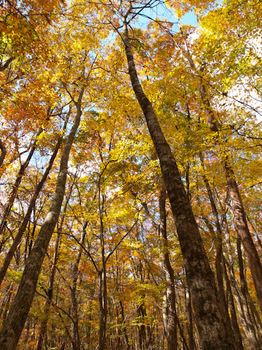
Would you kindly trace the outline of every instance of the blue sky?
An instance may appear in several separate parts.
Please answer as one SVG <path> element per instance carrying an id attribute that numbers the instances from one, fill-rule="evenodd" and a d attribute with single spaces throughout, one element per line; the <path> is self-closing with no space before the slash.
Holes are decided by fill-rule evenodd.
<path id="1" fill-rule="evenodd" d="M 190 12 L 184 16 L 183 17 L 180 22 L 182 23 L 180 24 L 187 24 L 196 26 L 198 25 L 196 16 L 195 15 L 193 12 Z"/>
<path id="2" fill-rule="evenodd" d="M 188 13 L 179 20 L 178 19 L 170 9 L 166 8 L 167 7 L 163 3 L 153 8 L 155 9 L 148 9 L 142 12 L 147 16 L 154 18 L 165 19 L 178 25 L 178 27 L 183 24 L 187 24 L 196 26 L 198 25 L 197 21 L 197 17 L 195 15 L 193 11 L 192 11 Z M 142 27 L 146 27 L 148 22 L 148 19 L 141 17 L 140 16 L 139 22 L 141 26 Z"/>

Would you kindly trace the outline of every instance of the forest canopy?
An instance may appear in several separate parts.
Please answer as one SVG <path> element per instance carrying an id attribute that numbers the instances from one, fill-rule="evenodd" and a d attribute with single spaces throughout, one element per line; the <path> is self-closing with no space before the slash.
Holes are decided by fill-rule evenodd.
<path id="1" fill-rule="evenodd" d="M 262 2 L 250 0 L 201 1 L 147 0 L 46 0 L 1 0 L 0 5 L 0 160 L 0 350 L 24 349 L 103 350 L 262 350 L 262 264 L 261 218 L 262 170 L 261 146 L 262 134 L 262 53 L 261 30 Z M 185 23 L 186 13 L 194 17 L 195 25 Z"/>

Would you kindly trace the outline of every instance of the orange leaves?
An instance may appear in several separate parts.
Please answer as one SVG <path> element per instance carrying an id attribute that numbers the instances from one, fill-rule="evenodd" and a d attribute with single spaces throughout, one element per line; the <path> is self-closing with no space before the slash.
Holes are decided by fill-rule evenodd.
<path id="1" fill-rule="evenodd" d="M 27 1 L 11 1 L 12 7 L 5 6 L 0 23 L 1 35 L 0 40 L 3 47 L 1 66 L 14 54 L 14 58 L 1 74 L 1 138 L 8 150 L 5 165 L 9 164 L 28 148 L 33 135 L 41 128 L 45 130 L 37 140 L 37 155 L 24 180 L 13 215 L 11 230 L 15 233 L 39 178 L 48 155 L 59 137 L 65 120 L 69 117 L 68 130 L 76 110 L 75 103 L 81 86 L 87 86 L 82 105 L 83 112 L 81 125 L 75 140 L 68 170 L 69 183 L 66 189 L 67 208 L 61 227 L 61 241 L 57 263 L 57 275 L 55 284 L 56 304 L 52 307 L 48 337 L 52 337 L 52 327 L 56 327 L 55 347 L 61 348 L 60 338 L 69 343 L 64 327 L 71 329 L 71 318 L 66 314 L 71 307 L 70 295 L 72 288 L 71 268 L 80 250 L 81 233 L 86 222 L 86 239 L 78 266 L 79 278 L 76 291 L 79 307 L 79 321 L 80 335 L 89 348 L 95 348 L 99 317 L 99 292 L 97 268 L 101 269 L 105 258 L 115 249 L 106 263 L 108 288 L 110 334 L 117 339 L 123 339 L 123 333 L 132 334 L 145 323 L 149 328 L 155 321 L 160 333 L 162 325 L 160 308 L 166 284 L 161 275 L 160 256 L 167 250 L 159 247 L 161 243 L 156 228 L 144 211 L 143 204 L 147 203 L 152 220 L 159 224 L 158 196 L 160 179 L 159 165 L 140 110 L 130 88 L 121 38 L 116 38 L 115 29 L 122 31 L 121 12 L 128 10 L 128 2 L 111 1 L 110 6 L 105 3 L 76 1 L 68 3 L 67 16 L 59 18 L 60 1 Z M 221 217 L 225 206 L 225 180 L 222 170 L 223 149 L 218 148 L 217 140 L 224 142 L 224 147 L 231 152 L 237 176 L 246 195 L 243 199 L 251 217 L 261 229 L 260 201 L 261 163 L 260 149 L 261 131 L 255 119 L 238 107 L 231 111 L 220 103 L 228 99 L 227 93 L 240 73 L 246 76 L 248 88 L 255 82 L 258 91 L 261 84 L 257 57 L 253 56 L 255 49 L 246 50 L 244 38 L 257 22 L 254 17 L 255 10 L 251 13 L 252 23 L 248 23 L 248 11 L 236 0 L 219 9 L 213 10 L 204 18 L 204 12 L 214 6 L 214 1 L 165 1 L 181 17 L 187 11 L 194 9 L 202 16 L 202 28 L 195 32 L 195 26 L 182 26 L 179 32 L 173 23 L 157 18 L 144 29 L 137 20 L 137 29 L 132 22 L 130 30 L 131 42 L 142 85 L 153 104 L 161 125 L 178 162 L 183 181 L 189 188 L 191 204 L 198 219 L 211 262 L 214 261 L 215 238 L 207 225 L 215 225 L 203 180 L 199 152 L 204 153 L 205 173 L 215 195 Z M 54 189 L 57 170 L 55 166 L 36 205 L 28 230 L 28 235 L 20 246 L 20 267 L 27 256 L 25 252 L 34 232 L 35 238 Z M 168 213 L 169 250 L 179 292 L 178 305 L 182 313 L 187 309 L 182 305 L 185 281 L 182 257 L 173 220 Z M 206 117 L 200 89 L 201 81 L 205 84 L 207 94 L 221 127 L 218 135 L 211 135 L 205 121 Z M 39 291 L 48 290 L 48 280 L 54 249 L 54 240 L 44 263 Z M 32 313 L 38 333 L 45 299 L 37 295 Z M 4 179 L 7 191 L 17 168 L 9 166 L 9 174 Z M 137 317 L 137 308 L 143 302 L 149 317 Z M 20 273 L 15 271 L 8 276 L 8 281 L 19 283 Z M 226 217 L 229 230 L 235 234 L 229 208 Z M 120 301 L 127 316 L 121 324 Z M 241 25 L 247 32 L 237 27 L 237 14 L 241 14 Z M 250 0 L 246 2 L 249 9 L 255 4 Z M 190 65 L 190 57 L 195 66 Z M 17 268 L 15 260 L 12 268 Z"/>

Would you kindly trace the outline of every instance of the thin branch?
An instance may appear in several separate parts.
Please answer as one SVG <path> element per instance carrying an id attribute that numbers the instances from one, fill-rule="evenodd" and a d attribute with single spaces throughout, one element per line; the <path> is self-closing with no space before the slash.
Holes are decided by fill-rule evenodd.
<path id="1" fill-rule="evenodd" d="M 105 260 L 105 264 L 111 256 L 123 241 L 130 233 L 134 227 L 137 223 L 139 219 L 140 218 L 137 218 L 131 227 L 127 232 L 120 240 L 115 246 L 112 251 L 108 254 Z"/>

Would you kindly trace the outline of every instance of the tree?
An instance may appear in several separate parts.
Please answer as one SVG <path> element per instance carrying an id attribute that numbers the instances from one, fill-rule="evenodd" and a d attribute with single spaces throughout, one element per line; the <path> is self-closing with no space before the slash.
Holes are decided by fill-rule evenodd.
<path id="1" fill-rule="evenodd" d="M 69 156 L 73 141 L 79 125 L 82 112 L 81 108 L 81 104 L 84 91 L 84 87 L 81 88 L 78 99 L 75 103 L 77 111 L 74 123 L 68 137 L 61 157 L 59 174 L 57 180 L 56 188 L 49 212 L 41 229 L 33 248 L 27 261 L 21 282 L 13 304 L 10 310 L 1 333 L 0 340 L 1 347 L 4 349 L 15 349 L 21 334 L 32 303 L 38 278 L 46 251 L 53 232 L 58 220 L 64 196 Z"/>
<path id="2" fill-rule="evenodd" d="M 216 346 L 230 348 L 234 348 L 230 341 L 220 313 L 215 283 L 198 229 L 188 198 L 185 192 L 175 160 L 167 143 L 161 129 L 152 105 L 145 94 L 138 78 L 132 52 L 128 30 L 130 23 L 128 18 L 132 18 L 134 14 L 133 9 L 134 4 L 130 1 L 128 10 L 122 9 L 121 15 L 124 26 L 123 40 L 128 64 L 128 68 L 131 81 L 137 99 L 143 111 L 154 146 L 158 155 L 164 179 L 176 224 L 178 234 L 187 274 L 187 279 L 192 296 L 202 347 L 207 349 L 212 346 Z M 139 8 L 140 11 L 148 6 L 147 2 Z"/>
<path id="3" fill-rule="evenodd" d="M 245 249 L 241 244 L 229 183 L 230 178 L 236 181 L 245 213 L 246 225 L 259 259 L 261 255 L 261 127 L 259 123 L 261 74 L 260 53 L 260 7 L 249 0 L 242 3 L 234 1 L 217 5 L 212 1 L 137 1 L 85 2 L 78 0 L 63 4 L 58 1 L 1 1 L 1 56 L 0 63 L 1 109 L 0 161 L 1 165 L 0 199 L 1 221 L 5 232 L 0 253 L 2 282 L 0 292 L 0 316 L 4 326 L 1 341 L 6 337 L 9 345 L 1 345 L 9 349 L 14 348 L 22 331 L 19 347 L 30 349 L 54 348 L 68 349 L 152 350 L 177 349 L 196 350 L 213 348 L 256 349 L 261 347 L 262 324 L 258 310 L 258 299 Z M 198 27 L 177 24 L 171 12 L 181 15 L 195 9 L 199 22 Z M 82 118 L 76 131 L 76 123 L 80 113 Z M 67 143 L 73 132 L 75 141 Z M 56 212 L 50 212 L 57 203 Z"/>

